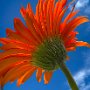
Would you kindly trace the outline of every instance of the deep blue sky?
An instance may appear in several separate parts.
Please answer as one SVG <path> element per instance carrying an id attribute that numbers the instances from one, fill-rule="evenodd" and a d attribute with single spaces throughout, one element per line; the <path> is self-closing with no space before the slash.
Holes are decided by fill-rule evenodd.
<path id="1" fill-rule="evenodd" d="M 79 47 L 81 48 L 77 48 L 76 51 L 68 53 L 70 57 L 70 59 L 71 60 L 67 61 L 67 65 L 73 76 L 75 76 L 75 78 L 77 82 L 80 89 L 81 90 L 90 90 L 90 61 L 89 62 L 90 56 L 90 49 L 89 49 L 85 47 Z M 24 23 L 24 21 L 20 13 L 20 9 L 23 5 L 25 8 L 28 2 L 31 3 L 32 8 L 34 11 L 35 13 L 35 7 L 37 3 L 38 0 L 0 0 L 0 37 L 4 37 L 6 36 L 5 32 L 6 28 L 9 28 L 14 29 L 13 26 L 13 20 L 15 17 L 19 17 Z M 44 85 L 43 79 L 42 78 L 42 82 L 38 83 L 35 76 L 35 72 L 33 75 L 33 76 L 22 85 L 19 87 L 16 86 L 16 82 L 12 83 L 13 84 L 8 83 L 5 85 L 4 90 L 70 90 L 68 85 L 67 82 L 67 81 L 63 73 L 59 70 L 58 70 L 56 71 L 55 71 L 51 80 L 49 84 L 48 85 Z M 77 30 L 79 31 L 79 35 L 77 35 L 78 39 L 81 40 L 86 41 L 90 43 L 90 23 L 86 23 L 80 26 L 75 30 Z M 88 16 L 89 20 L 90 18 L 90 1 L 88 0 L 86 0 L 87 1 L 83 3 L 79 2 L 77 5 L 77 8 L 81 10 L 78 15 L 83 15 Z M 84 1 L 84 0 L 80 0 L 83 1 Z M 82 6 L 79 5 L 81 4 Z M 89 89 L 87 89 L 88 87 Z M 82 76 L 79 76 L 80 75 Z"/>

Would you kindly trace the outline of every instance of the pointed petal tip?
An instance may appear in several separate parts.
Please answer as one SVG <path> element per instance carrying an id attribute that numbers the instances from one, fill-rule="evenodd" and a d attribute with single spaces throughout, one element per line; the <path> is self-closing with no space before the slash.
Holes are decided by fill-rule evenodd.
<path id="1" fill-rule="evenodd" d="M 41 80 L 41 79 L 37 79 L 37 80 L 40 84 Z"/>
<path id="2" fill-rule="evenodd" d="M 50 82 L 53 72 L 51 72 L 53 71 L 49 72 L 48 71 L 44 73 L 44 84 L 48 84 Z"/>
<path id="3" fill-rule="evenodd" d="M 45 80 L 44 84 L 48 84 L 50 82 L 46 81 Z"/>
<path id="4" fill-rule="evenodd" d="M 42 77 L 42 73 L 43 73 L 41 68 L 38 68 L 36 74 L 36 78 L 39 83 L 41 82 Z"/>
<path id="5" fill-rule="evenodd" d="M 17 82 L 17 86 L 20 87 L 20 85 L 25 84 L 23 82 L 21 83 L 22 82 Z"/>
<path id="6" fill-rule="evenodd" d="M 76 44 L 76 46 L 85 46 L 89 48 L 90 48 L 90 44 L 86 42 L 81 41 L 77 41 Z"/>
<path id="7" fill-rule="evenodd" d="M 24 7 L 21 7 L 20 12 L 23 17 L 25 17 L 26 13 L 26 11 Z"/>
<path id="8" fill-rule="evenodd" d="M 18 18 L 14 18 L 14 24 L 20 22 L 20 19 Z"/>
<path id="9" fill-rule="evenodd" d="M 86 46 L 86 47 L 90 48 L 90 44 L 88 42 Z"/>
<path id="10" fill-rule="evenodd" d="M 28 8 L 31 6 L 29 2 L 27 5 L 27 9 Z"/>
<path id="11" fill-rule="evenodd" d="M 6 34 L 7 36 L 10 35 L 13 30 L 9 29 L 11 28 L 6 28 Z"/>
<path id="12" fill-rule="evenodd" d="M 49 82 L 49 81 L 45 79 L 45 76 L 44 79 L 44 84 L 48 84 Z"/>
<path id="13" fill-rule="evenodd" d="M 66 60 L 69 60 L 71 58 L 68 56 L 66 56 Z"/>

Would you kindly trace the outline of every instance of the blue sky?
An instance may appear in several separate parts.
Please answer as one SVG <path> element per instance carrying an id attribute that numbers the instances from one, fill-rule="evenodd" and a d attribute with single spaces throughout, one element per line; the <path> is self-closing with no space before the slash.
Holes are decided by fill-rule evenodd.
<path id="1" fill-rule="evenodd" d="M 66 63 L 68 67 L 76 81 L 80 89 L 81 90 L 90 90 L 90 49 L 85 47 L 79 47 L 81 48 L 77 48 L 76 51 L 68 53 L 70 58 L 70 60 Z M 34 10 L 35 13 L 35 7 L 37 3 L 38 0 L 0 0 L 0 37 L 5 37 L 6 35 L 5 31 L 7 27 L 8 28 L 14 29 L 13 24 L 13 20 L 15 17 L 19 17 L 24 23 L 24 21 L 19 11 L 22 6 L 26 7 L 27 3 L 30 2 L 33 10 Z M 5 85 L 4 90 L 70 90 L 69 86 L 65 77 L 63 73 L 59 70 L 55 71 L 51 80 L 49 84 L 48 85 L 44 85 L 43 79 L 39 84 L 37 81 L 34 72 L 33 76 L 22 85 L 19 87 L 16 86 L 16 81 L 13 83 L 12 84 L 8 83 Z M 76 29 L 79 33 L 79 35 L 77 35 L 77 38 L 80 40 L 86 41 L 90 43 L 90 23 L 86 23 L 80 26 Z M 79 9 L 80 11 L 78 15 L 84 15 L 88 17 L 90 20 L 90 0 L 79 0 L 76 5 L 76 9 Z M 69 7 L 69 12 L 71 9 L 71 7 Z"/>

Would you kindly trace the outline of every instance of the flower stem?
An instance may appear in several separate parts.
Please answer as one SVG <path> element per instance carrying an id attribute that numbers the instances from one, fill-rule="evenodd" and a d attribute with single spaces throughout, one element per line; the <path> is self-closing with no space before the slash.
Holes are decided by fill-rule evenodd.
<path id="1" fill-rule="evenodd" d="M 79 90 L 79 89 L 71 74 L 68 69 L 64 62 L 63 62 L 60 64 L 59 65 L 61 69 L 65 75 L 71 88 L 71 90 Z"/>

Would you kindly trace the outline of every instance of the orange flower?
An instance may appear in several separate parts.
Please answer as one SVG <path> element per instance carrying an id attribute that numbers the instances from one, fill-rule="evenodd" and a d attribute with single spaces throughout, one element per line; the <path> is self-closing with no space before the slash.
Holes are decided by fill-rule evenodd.
<path id="1" fill-rule="evenodd" d="M 36 14 L 34 14 L 31 8 L 30 4 L 28 4 L 26 9 L 22 7 L 20 11 L 26 23 L 26 27 L 19 18 L 15 18 L 14 21 L 14 25 L 15 31 L 14 31 L 10 29 L 6 29 L 7 38 L 0 38 L 0 43 L 2 43 L 2 45 L 0 48 L 0 50 L 3 50 L 3 52 L 0 52 L 0 77 L 2 77 L 2 79 L 0 79 L 1 82 L 2 80 L 1 86 L 5 85 L 8 81 L 12 82 L 17 79 L 18 79 L 17 84 L 18 86 L 25 82 L 28 78 L 30 78 L 34 71 L 36 71 L 36 77 L 39 82 L 40 82 L 42 77 L 42 73 L 44 73 L 44 80 L 45 84 L 48 84 L 49 80 L 50 81 L 53 71 L 57 69 L 58 68 L 58 64 L 67 60 L 67 52 L 75 50 L 77 46 L 83 46 L 90 47 L 90 44 L 86 43 L 88 42 L 78 41 L 77 37 L 75 36 L 79 33 L 75 31 L 75 29 L 76 27 L 85 22 L 88 22 L 88 19 L 86 17 L 82 16 L 80 16 L 73 18 L 78 12 L 79 11 L 74 11 L 74 7 L 72 10 L 62 21 L 62 17 L 63 18 L 65 13 L 67 10 L 69 5 L 67 6 L 66 7 L 67 0 L 58 0 L 55 4 L 55 0 L 39 0 L 39 1 L 36 7 Z"/>

